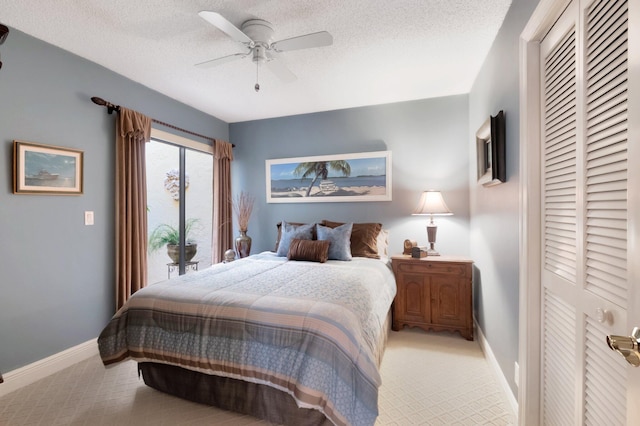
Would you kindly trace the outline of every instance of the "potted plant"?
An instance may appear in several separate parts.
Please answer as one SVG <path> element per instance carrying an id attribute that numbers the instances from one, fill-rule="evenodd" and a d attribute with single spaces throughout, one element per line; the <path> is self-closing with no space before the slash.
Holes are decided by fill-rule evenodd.
<path id="1" fill-rule="evenodd" d="M 167 246 L 167 253 L 174 263 L 179 263 L 179 238 L 180 234 L 178 228 L 167 224 L 160 224 L 152 231 L 149 237 L 148 246 L 149 252 L 153 253 L 163 247 Z M 198 220 L 191 218 L 186 221 L 185 228 L 185 262 L 189 262 L 195 255 L 197 251 L 197 243 L 190 238 L 190 233 Z"/>

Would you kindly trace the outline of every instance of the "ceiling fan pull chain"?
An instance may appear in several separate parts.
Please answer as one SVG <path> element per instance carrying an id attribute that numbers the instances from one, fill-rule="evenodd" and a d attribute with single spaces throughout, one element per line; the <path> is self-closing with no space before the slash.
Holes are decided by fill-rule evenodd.
<path id="1" fill-rule="evenodd" d="M 256 83 L 254 87 L 255 91 L 258 92 L 259 92 L 260 88 L 260 86 L 258 82 L 259 80 L 259 61 L 256 61 Z"/>

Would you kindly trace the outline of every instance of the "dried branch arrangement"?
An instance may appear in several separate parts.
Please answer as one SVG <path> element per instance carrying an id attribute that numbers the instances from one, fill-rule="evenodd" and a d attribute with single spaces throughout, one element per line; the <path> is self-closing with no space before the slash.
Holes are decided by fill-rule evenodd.
<path id="1" fill-rule="evenodd" d="M 248 223 L 254 206 L 255 198 L 251 195 L 244 191 L 242 191 L 234 197 L 232 203 L 234 213 L 240 230 L 246 232 L 248 227 Z"/>

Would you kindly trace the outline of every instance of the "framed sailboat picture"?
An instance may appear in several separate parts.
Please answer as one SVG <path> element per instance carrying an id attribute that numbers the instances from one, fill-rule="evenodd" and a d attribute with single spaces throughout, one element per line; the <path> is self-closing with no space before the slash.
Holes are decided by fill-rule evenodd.
<path id="1" fill-rule="evenodd" d="M 74 195 L 83 194 L 83 151 L 73 149 L 14 140 L 13 149 L 13 193 L 18 194 L 43 194 Z"/>

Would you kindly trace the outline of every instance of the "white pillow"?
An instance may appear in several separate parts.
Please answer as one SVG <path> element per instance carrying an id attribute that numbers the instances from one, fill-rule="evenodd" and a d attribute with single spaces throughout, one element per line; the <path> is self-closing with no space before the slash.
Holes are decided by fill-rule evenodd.
<path id="1" fill-rule="evenodd" d="M 389 229 L 381 229 L 377 237 L 377 251 L 380 258 L 384 258 L 388 257 L 388 243 Z"/>

